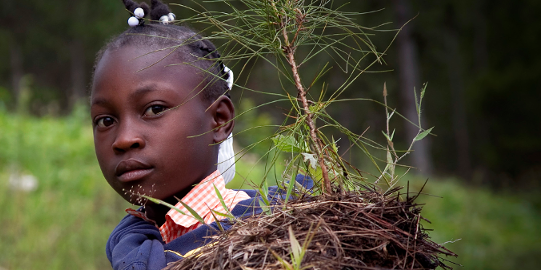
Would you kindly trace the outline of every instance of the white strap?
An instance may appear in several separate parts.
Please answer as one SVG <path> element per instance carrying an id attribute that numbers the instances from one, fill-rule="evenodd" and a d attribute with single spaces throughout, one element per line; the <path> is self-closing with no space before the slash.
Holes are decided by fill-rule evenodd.
<path id="1" fill-rule="evenodd" d="M 217 167 L 224 179 L 225 183 L 230 182 L 234 178 L 235 174 L 235 156 L 233 148 L 233 137 L 232 132 L 228 138 L 219 145 L 218 162 Z"/>

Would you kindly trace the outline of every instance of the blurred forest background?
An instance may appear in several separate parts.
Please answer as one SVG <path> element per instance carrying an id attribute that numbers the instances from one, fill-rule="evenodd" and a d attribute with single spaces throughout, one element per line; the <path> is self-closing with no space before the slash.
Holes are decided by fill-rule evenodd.
<path id="1" fill-rule="evenodd" d="M 442 197 L 425 196 L 425 215 L 433 223 L 424 225 L 434 229 L 433 238 L 438 243 L 459 239 L 463 240 L 446 246 L 460 255 L 455 261 L 464 265 L 464 269 L 540 269 L 540 245 L 541 117 L 539 104 L 541 87 L 541 10 L 539 1 L 454 0 L 440 1 L 375 0 L 347 1 L 335 0 L 336 6 L 349 2 L 343 9 L 355 11 L 378 11 L 356 17 L 359 24 L 378 28 L 371 39 L 381 51 L 389 45 L 400 27 L 406 24 L 387 52 L 385 65 L 374 66 L 345 92 L 345 98 L 369 98 L 382 100 L 383 83 L 387 83 L 390 105 L 411 119 L 415 119 L 413 92 L 427 82 L 428 86 L 424 104 L 423 127 L 435 126 L 434 134 L 414 147 L 415 152 L 404 162 L 419 168 L 409 181 L 418 190 L 428 177 L 427 193 Z M 2 0 L 0 11 L 0 177 L 0 269 L 73 269 L 76 264 L 83 269 L 104 269 L 110 267 L 104 253 L 104 245 L 110 232 L 122 217 L 127 204 L 114 193 L 103 179 L 95 158 L 90 120 L 87 106 L 90 78 L 96 53 L 108 39 L 126 29 L 128 14 L 119 0 L 39 1 Z M 351 102 L 332 105 L 331 114 L 345 126 L 359 134 L 368 127 L 367 137 L 380 141 L 385 126 L 384 109 L 372 103 Z M 250 88 L 280 93 L 280 83 L 269 66 L 257 63 L 247 81 L 241 78 L 237 82 Z M 255 125 L 282 123 L 284 108 L 269 106 L 242 116 L 237 122 L 237 131 Z M 239 111 L 270 101 L 270 97 L 236 89 L 232 96 Z M 395 120 L 396 137 L 402 138 L 403 146 L 416 134 L 412 126 Z M 267 136 L 272 130 L 237 135 L 237 144 L 242 147 Z M 333 90 L 343 83 L 341 71 L 337 67 L 323 78 Z M 258 147 L 241 160 L 242 164 L 253 163 L 254 156 L 260 156 L 266 149 Z M 238 175 L 249 178 L 262 173 L 243 169 L 246 165 L 237 165 Z M 189 9 L 174 6 L 173 10 L 180 19 L 194 14 Z M 200 1 L 207 9 L 224 10 L 228 6 Z M 361 163 L 361 157 L 352 151 L 344 156 L 354 163 Z M 348 149 L 349 142 L 341 137 L 340 149 Z M 193 5 L 190 1 L 176 0 L 167 2 Z M 312 75 L 319 67 L 311 64 L 311 71 Z"/>

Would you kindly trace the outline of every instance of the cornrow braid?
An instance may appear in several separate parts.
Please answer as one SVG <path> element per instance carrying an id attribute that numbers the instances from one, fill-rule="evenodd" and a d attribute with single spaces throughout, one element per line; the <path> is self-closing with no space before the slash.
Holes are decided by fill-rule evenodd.
<path id="1" fill-rule="evenodd" d="M 127 10 L 133 13 L 136 8 L 141 7 L 146 15 L 149 14 L 152 22 L 148 24 L 140 24 L 134 27 L 131 27 L 119 35 L 111 39 L 97 54 L 92 75 L 95 76 L 95 72 L 97 64 L 101 59 L 106 51 L 119 49 L 128 46 L 137 46 L 149 48 L 153 51 L 161 49 L 167 49 L 171 55 L 183 63 L 190 63 L 202 71 L 206 84 L 201 94 L 204 99 L 211 101 L 224 94 L 228 95 L 228 87 L 226 81 L 230 76 L 225 72 L 223 63 L 219 60 L 220 56 L 214 44 L 210 41 L 204 38 L 192 29 L 186 26 L 170 24 L 164 24 L 158 23 L 161 16 L 169 14 L 170 10 L 167 5 L 158 0 L 151 0 L 151 7 L 144 3 L 138 4 L 131 0 L 122 0 Z"/>
<path id="2" fill-rule="evenodd" d="M 215 46 L 211 41 L 204 39 L 205 40 L 201 40 L 199 44 L 201 44 L 200 49 L 205 51 L 207 56 L 211 59 L 215 60 L 220 58 L 221 57 L 217 50 L 216 50 Z M 221 61 L 217 61 L 219 65 L 219 69 L 223 71 L 224 67 L 224 65 Z M 228 79 L 229 74 L 225 73 L 223 79 Z"/>

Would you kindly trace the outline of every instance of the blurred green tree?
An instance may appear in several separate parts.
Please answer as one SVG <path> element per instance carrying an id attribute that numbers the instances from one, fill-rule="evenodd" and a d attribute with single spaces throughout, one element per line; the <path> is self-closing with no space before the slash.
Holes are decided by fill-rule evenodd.
<path id="1" fill-rule="evenodd" d="M 456 174 L 474 183 L 487 183 L 496 187 L 517 186 L 535 189 L 540 187 L 540 108 L 537 103 L 540 87 L 540 2 L 528 1 L 465 0 L 461 1 L 357 1 L 333 0 L 336 6 L 346 4 L 343 9 L 369 11 L 357 19 L 359 24 L 389 31 L 377 34 L 373 41 L 380 48 L 391 42 L 396 30 L 410 20 L 388 51 L 384 63 L 371 69 L 371 73 L 360 78 L 345 95 L 350 98 L 381 98 L 382 86 L 386 81 L 393 107 L 406 114 L 406 98 L 398 98 L 424 82 L 429 82 L 424 124 L 437 127 L 433 130 L 439 137 L 428 138 L 424 147 L 418 148 L 406 163 L 419 167 L 423 173 Z M 22 81 L 31 92 L 28 108 L 35 115 L 68 113 L 74 103 L 86 97 L 95 54 L 109 37 L 126 29 L 128 14 L 118 0 L 43 1 L 33 0 L 24 1 L 4 0 L 0 12 L 0 57 L 6 61 L 0 61 L 0 88 L 9 90 L 10 95 L 2 94 L 2 104 L 15 111 Z M 367 136 L 375 137 L 383 135 L 375 133 L 384 126 L 383 110 L 358 103 L 333 106 L 334 115 L 354 132 L 360 133 L 370 126 Z M 235 69 L 253 70 L 252 77 L 239 77 L 239 82 L 252 88 L 270 91 L 279 84 L 271 67 L 259 64 L 242 67 L 237 65 Z M 343 74 L 339 68 L 333 68 L 326 76 L 329 92 L 342 83 Z M 255 104 L 265 103 L 268 96 L 238 91 L 233 94 L 236 104 L 244 97 L 252 98 Z M 202 5 L 208 9 L 223 10 L 230 7 L 202 1 L 185 1 L 184 4 L 200 10 Z M 282 119 L 285 108 L 274 106 L 262 108 L 262 112 L 269 112 L 278 120 Z M 195 11 L 177 6 L 172 6 L 179 19 L 192 15 Z M 414 53 L 400 53 L 401 44 L 407 44 L 416 51 L 416 60 L 404 65 L 408 58 L 414 59 Z M 309 63 L 304 76 L 313 76 L 321 68 L 319 63 Z M 408 81 L 403 81 L 398 74 L 415 72 Z M 342 136 L 340 149 L 347 149 L 350 143 Z M 406 130 L 405 123 L 396 121 L 397 131 Z M 347 152 L 345 157 L 353 160 L 354 152 Z M 394 21 L 390 24 L 372 25 L 384 21 Z M 166 2 L 182 4 L 181 0 L 171 0 Z M 202 25 L 193 25 L 200 30 Z M 407 137 L 405 133 L 397 137 Z"/>

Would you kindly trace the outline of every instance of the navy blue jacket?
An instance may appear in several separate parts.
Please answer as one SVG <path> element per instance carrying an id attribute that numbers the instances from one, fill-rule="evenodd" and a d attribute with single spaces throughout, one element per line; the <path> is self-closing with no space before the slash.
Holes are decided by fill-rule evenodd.
<path id="1" fill-rule="evenodd" d="M 161 269 L 167 266 L 168 263 L 176 261 L 180 259 L 188 252 L 205 245 L 212 239 L 207 237 L 219 233 L 216 223 L 200 226 L 196 229 L 181 236 L 167 244 L 163 241 L 158 228 L 153 224 L 140 218 L 130 215 L 126 215 L 111 234 L 107 243 L 106 252 L 113 269 L 154 270 Z M 256 190 L 244 190 L 251 198 L 238 203 L 231 212 L 236 217 L 245 217 L 262 212 L 260 204 L 261 197 Z M 268 197 L 270 201 L 274 201 L 278 199 L 284 199 L 284 194 L 276 187 L 269 187 Z M 313 185 L 313 181 L 308 177 L 301 175 L 296 176 L 296 181 L 306 188 L 311 189 Z M 232 226 L 225 220 L 220 222 L 224 229 L 228 229 Z"/>

